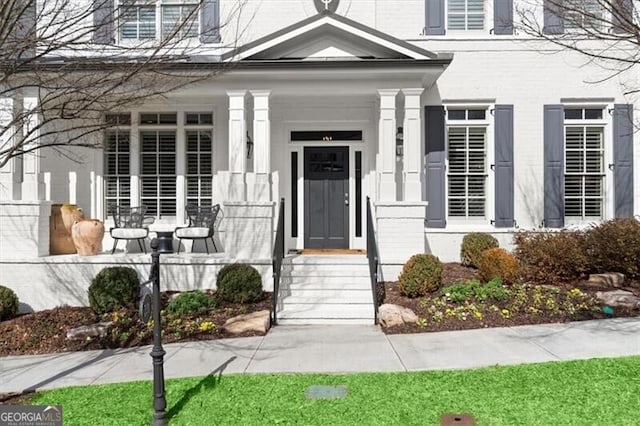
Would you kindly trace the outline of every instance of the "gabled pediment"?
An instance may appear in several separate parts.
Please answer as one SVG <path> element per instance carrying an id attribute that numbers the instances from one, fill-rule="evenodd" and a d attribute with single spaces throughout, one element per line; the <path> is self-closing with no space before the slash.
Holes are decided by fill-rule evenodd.
<path id="1" fill-rule="evenodd" d="M 417 47 L 402 40 L 390 36 L 379 31 L 328 11 L 319 14 L 254 41 L 224 55 L 222 60 L 236 62 L 248 61 L 309 60 L 313 61 L 332 60 L 342 61 L 368 59 L 425 60 L 436 59 L 439 55 Z"/>

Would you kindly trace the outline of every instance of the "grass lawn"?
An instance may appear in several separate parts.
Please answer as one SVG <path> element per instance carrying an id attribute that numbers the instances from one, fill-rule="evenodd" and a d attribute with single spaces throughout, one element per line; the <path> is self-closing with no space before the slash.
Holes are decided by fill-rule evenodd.
<path id="1" fill-rule="evenodd" d="M 640 402 L 640 357 L 613 358 L 455 371 L 329 375 L 245 375 L 211 376 L 167 381 L 167 409 L 171 425 L 258 425 L 279 424 L 314 425 L 440 425 L 440 415 L 451 412 L 472 413 L 478 425 L 637 425 Z M 38 394 L 31 400 L 31 404 L 62 404 L 65 425 L 144 425 L 150 423 L 152 398 L 150 381 L 121 384 L 58 389 Z M 343 385 L 348 387 L 348 395 L 343 399 L 310 400 L 305 397 L 305 389 L 311 385 Z"/>

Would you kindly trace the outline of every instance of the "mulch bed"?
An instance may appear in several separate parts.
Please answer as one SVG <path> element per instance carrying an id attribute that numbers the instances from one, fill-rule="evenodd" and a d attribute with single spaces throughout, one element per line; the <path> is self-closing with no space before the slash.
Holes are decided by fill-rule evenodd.
<path id="1" fill-rule="evenodd" d="M 560 323 L 574 321 L 620 317 L 634 317 L 640 315 L 640 310 L 627 308 L 616 308 L 611 316 L 600 312 L 579 312 L 572 315 L 566 312 L 553 315 L 547 312 L 541 314 L 533 315 L 523 312 L 512 312 L 508 320 L 499 313 L 486 313 L 481 320 L 473 319 L 462 320 L 454 317 L 439 322 L 427 321 L 426 327 L 415 324 L 404 324 L 387 328 L 383 327 L 383 331 L 388 334 L 403 334 L 460 330 L 551 323 Z M 425 314 L 425 309 L 421 302 L 421 298 L 409 298 L 401 295 L 398 282 L 384 282 L 385 297 L 384 303 L 399 305 L 410 309 L 420 317 Z M 443 286 L 452 284 L 465 282 L 471 279 L 477 278 L 477 271 L 472 268 L 466 267 L 458 263 L 448 263 L 444 265 L 442 278 Z M 611 288 L 588 285 L 584 282 L 577 281 L 570 283 L 562 283 L 557 286 L 563 289 L 579 288 L 586 294 L 594 295 L 598 291 L 605 291 L 612 290 Z M 632 281 L 624 289 L 632 292 L 640 297 L 640 282 Z"/>
<path id="2" fill-rule="evenodd" d="M 139 321 L 137 310 L 120 311 L 118 316 L 127 320 L 120 319 L 120 325 L 115 326 L 116 331 L 102 338 L 93 338 L 89 340 L 69 340 L 66 336 L 69 329 L 106 320 L 95 314 L 89 307 L 59 307 L 52 309 L 18 316 L 0 323 L 0 356 L 19 355 L 30 355 L 74 351 L 132 347 L 153 344 L 153 335 L 149 325 Z M 219 302 L 218 307 L 208 314 L 198 317 L 202 321 L 209 321 L 216 325 L 215 329 L 204 332 L 194 330 L 177 334 L 167 327 L 163 328 L 163 343 L 200 340 L 208 340 L 231 337 L 244 337 L 261 335 L 255 332 L 248 332 L 238 335 L 230 335 L 221 328 L 228 319 L 238 315 L 263 310 L 269 310 L 271 306 L 271 294 L 267 293 L 260 302 L 247 304 L 238 304 Z M 163 293 L 163 306 L 168 300 L 170 293 Z"/>

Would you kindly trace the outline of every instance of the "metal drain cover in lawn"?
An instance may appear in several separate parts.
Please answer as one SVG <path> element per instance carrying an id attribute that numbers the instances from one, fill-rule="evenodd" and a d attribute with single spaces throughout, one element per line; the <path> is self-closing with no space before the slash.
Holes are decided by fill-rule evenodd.
<path id="1" fill-rule="evenodd" d="M 348 393 L 348 387 L 341 385 L 336 386 L 318 385 L 312 385 L 307 387 L 305 391 L 305 397 L 308 399 L 340 399 L 345 398 Z"/>

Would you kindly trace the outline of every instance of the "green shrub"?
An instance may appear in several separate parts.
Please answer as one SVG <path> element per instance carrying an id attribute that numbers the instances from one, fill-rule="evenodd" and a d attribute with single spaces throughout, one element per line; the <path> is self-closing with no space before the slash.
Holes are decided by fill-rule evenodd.
<path id="1" fill-rule="evenodd" d="M 585 232 L 584 245 L 590 265 L 589 272 L 595 273 L 612 272 L 624 273 L 627 278 L 636 279 L 640 278 L 640 221 L 633 218 L 626 218 L 607 221 L 596 227 Z"/>
<path id="2" fill-rule="evenodd" d="M 439 292 L 452 302 L 461 304 L 474 299 L 481 302 L 490 299 L 498 301 L 505 300 L 508 296 L 507 290 L 503 287 L 501 279 L 496 278 L 483 285 L 479 280 L 475 279 L 470 280 L 464 283 L 459 283 L 448 286 L 441 289 Z"/>
<path id="3" fill-rule="evenodd" d="M 399 277 L 399 288 L 402 295 L 412 298 L 424 296 L 428 294 L 436 291 L 440 288 L 443 266 L 441 262 L 437 257 L 430 254 L 416 254 L 409 259 L 405 264 Z"/>
<path id="4" fill-rule="evenodd" d="M 167 311 L 171 314 L 178 316 L 192 316 L 205 314 L 216 306 L 216 300 L 200 291 L 194 291 L 192 292 L 187 292 L 179 294 L 177 297 L 170 301 L 167 307 Z"/>
<path id="5" fill-rule="evenodd" d="M 504 249 L 500 248 L 491 248 L 482 253 L 477 260 L 477 265 L 480 276 L 486 283 L 496 278 L 500 279 L 507 284 L 513 284 L 518 280 L 519 274 L 519 265 L 517 259 L 510 253 Z"/>
<path id="6" fill-rule="evenodd" d="M 480 255 L 486 250 L 499 247 L 499 244 L 496 238 L 487 233 L 473 232 L 464 236 L 461 247 L 460 258 L 463 265 L 468 266 L 477 267 L 477 262 Z"/>
<path id="7" fill-rule="evenodd" d="M 7 287 L 0 285 L 0 321 L 7 319 L 17 314 L 19 306 L 19 300 L 17 296 L 13 290 Z"/>
<path id="8" fill-rule="evenodd" d="M 220 270 L 217 276 L 217 293 L 221 299 L 229 302 L 240 303 L 250 303 L 255 302 L 261 299 L 263 294 L 262 281 L 260 274 L 255 268 L 248 264 L 236 263 L 227 265 Z"/>
<path id="9" fill-rule="evenodd" d="M 140 289 L 140 283 L 136 272 L 133 268 L 127 267 L 108 267 L 101 270 L 92 281 L 88 291 L 89 300 L 90 306 L 95 313 L 99 315 L 117 310 L 124 307 L 131 307 L 136 301 L 138 297 Z"/>
<path id="10" fill-rule="evenodd" d="M 521 277 L 526 281 L 542 284 L 554 284 L 560 282 L 572 281 L 583 277 L 588 269 L 588 259 L 584 250 L 584 242 L 585 238 L 583 232 L 563 231 L 561 232 L 519 232 L 514 235 L 515 248 L 514 253 L 519 262 Z"/>

